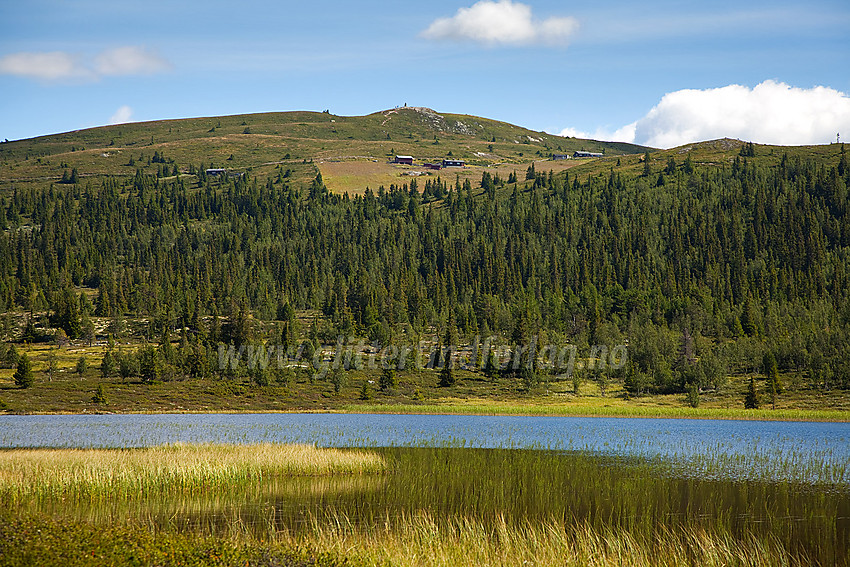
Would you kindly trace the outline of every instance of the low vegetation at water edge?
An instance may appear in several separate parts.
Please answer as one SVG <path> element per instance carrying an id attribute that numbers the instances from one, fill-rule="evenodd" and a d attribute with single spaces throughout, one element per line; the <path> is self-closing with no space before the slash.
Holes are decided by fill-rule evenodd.
<path id="1" fill-rule="evenodd" d="M 315 524 L 307 535 L 295 537 L 282 532 L 271 543 L 244 536 L 214 537 L 113 527 L 104 531 L 85 524 L 68 524 L 50 520 L 16 519 L 0 524 L 0 566 L 25 564 L 105 566 L 118 564 L 153 565 L 221 566 L 388 566 L 481 567 L 511 565 L 561 565 L 566 567 L 615 565 L 632 567 L 727 566 L 795 566 L 776 539 L 740 541 L 727 535 L 701 530 L 665 530 L 650 538 L 635 537 L 628 533 L 582 525 L 574 526 L 555 521 L 538 524 L 511 525 L 501 520 L 492 525 L 464 518 L 441 521 L 424 512 L 406 519 L 394 529 L 386 526 L 367 531 L 358 529 L 346 518 L 339 518 L 337 524 Z"/>
<path id="2" fill-rule="evenodd" d="M 188 492 L 208 490 L 246 482 L 255 482 L 281 475 L 314 475 L 376 473 L 385 470 L 385 461 L 375 453 L 367 451 L 317 448 L 311 445 L 288 445 L 266 444 L 244 445 L 189 445 L 178 444 L 136 449 L 13 449 L 0 451 L 0 496 L 13 499 L 32 496 L 95 498 L 103 499 L 179 491 Z"/>

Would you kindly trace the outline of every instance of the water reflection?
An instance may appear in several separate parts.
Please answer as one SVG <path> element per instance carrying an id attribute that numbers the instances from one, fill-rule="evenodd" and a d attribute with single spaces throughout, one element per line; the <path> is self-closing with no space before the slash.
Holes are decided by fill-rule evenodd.
<path id="1" fill-rule="evenodd" d="M 598 528 L 616 528 L 649 537 L 661 530 L 683 526 L 732 534 L 735 538 L 779 541 L 792 556 L 831 565 L 847 563 L 850 538 L 850 492 L 844 487 L 824 488 L 792 482 L 735 481 L 676 476 L 663 460 L 546 450 L 429 448 L 378 448 L 391 464 L 390 473 L 312 478 L 278 478 L 254 484 L 196 494 L 130 498 L 102 503 L 41 500 L 24 503 L 30 510 L 107 525 L 118 521 L 164 529 L 222 534 L 245 531 L 263 539 L 277 533 L 309 530 L 313 522 L 328 524 L 342 518 L 365 530 L 388 525 L 421 512 L 445 519 L 464 517 L 495 524 L 503 518 L 510 523 L 552 520 L 568 524 L 585 523 Z"/>
<path id="2" fill-rule="evenodd" d="M 101 415 L 0 416 L 0 447 L 135 447 L 177 442 L 250 443 L 314 443 L 321 446 L 350 447 L 426 446 L 431 447 L 523 448 L 587 452 L 606 455 L 661 459 L 677 465 L 677 475 L 705 478 L 751 480 L 784 480 L 833 485 L 850 485 L 850 423 L 772 422 L 717 420 L 504 416 L 311 414 L 159 414 L 151 415 Z"/>

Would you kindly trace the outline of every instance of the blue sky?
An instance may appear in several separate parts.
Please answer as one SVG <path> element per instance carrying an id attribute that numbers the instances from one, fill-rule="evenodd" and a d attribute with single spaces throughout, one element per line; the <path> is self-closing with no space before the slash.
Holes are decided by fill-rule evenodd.
<path id="1" fill-rule="evenodd" d="M 238 2 L 51 0 L 0 3 L 0 139 L 16 139 L 117 122 L 272 111 L 328 109 L 335 114 L 360 115 L 404 104 L 503 120 L 538 130 L 629 141 L 665 147 L 725 136 L 771 143 L 828 143 L 844 128 L 850 141 L 850 3 L 840 0 L 807 2 L 764 1 L 567 3 L 547 0 L 433 0 L 428 3 L 318 0 L 303 2 L 245 0 Z"/>

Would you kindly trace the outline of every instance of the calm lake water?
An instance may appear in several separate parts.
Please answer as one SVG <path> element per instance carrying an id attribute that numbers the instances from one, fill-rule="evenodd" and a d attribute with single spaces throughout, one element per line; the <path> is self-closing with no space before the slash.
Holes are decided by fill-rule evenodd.
<path id="1" fill-rule="evenodd" d="M 66 415 L 0 416 L 0 447 L 136 447 L 178 442 L 249 443 L 267 442 L 308 443 L 331 447 L 440 447 L 542 449 L 650 459 L 663 459 L 679 467 L 683 473 L 741 479 L 780 480 L 850 484 L 850 423 L 567 417 L 349 414 L 157 414 L 149 415 Z"/>
<path id="2" fill-rule="evenodd" d="M 235 524 L 260 536 L 271 531 L 309 529 L 310 517 L 331 523 L 341 516 L 363 526 L 388 525 L 422 511 L 440 518 L 463 516 L 484 520 L 580 522 L 598 527 L 624 529 L 646 537 L 674 526 L 725 532 L 742 539 L 778 542 L 801 564 L 850 565 L 850 424 L 619 418 L 321 414 L 194 414 L 182 415 L 0 416 L 0 447 L 135 447 L 177 442 L 255 443 L 259 442 L 304 443 L 340 447 L 374 447 L 392 466 L 389 474 L 314 478 L 274 478 L 255 485 L 198 494 L 101 502 L 38 501 L 27 505 L 34 511 L 107 525 L 126 521 L 157 525 L 164 529 L 228 533 Z"/>

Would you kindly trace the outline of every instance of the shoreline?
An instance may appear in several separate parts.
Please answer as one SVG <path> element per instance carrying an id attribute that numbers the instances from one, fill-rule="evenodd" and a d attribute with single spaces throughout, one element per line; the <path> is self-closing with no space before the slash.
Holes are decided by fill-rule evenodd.
<path id="1" fill-rule="evenodd" d="M 44 412 L 2 412 L 0 416 L 41 416 L 54 415 L 61 416 L 122 415 L 239 415 L 262 414 L 315 414 L 442 415 L 495 417 L 499 416 L 522 417 L 575 417 L 598 418 L 668 419 L 743 421 L 768 421 L 845 423 L 850 422 L 850 412 L 840 410 L 768 409 L 751 410 L 714 408 L 697 409 L 683 408 L 667 408 L 647 406 L 613 406 L 607 411 L 597 406 L 579 405 L 568 408 L 561 406 L 531 406 L 520 404 L 480 404 L 434 404 L 412 405 L 393 404 L 353 406 L 344 406 L 339 408 L 278 410 L 262 409 L 219 410 L 191 409 L 151 411 L 86 411 L 80 412 L 66 411 Z"/>

